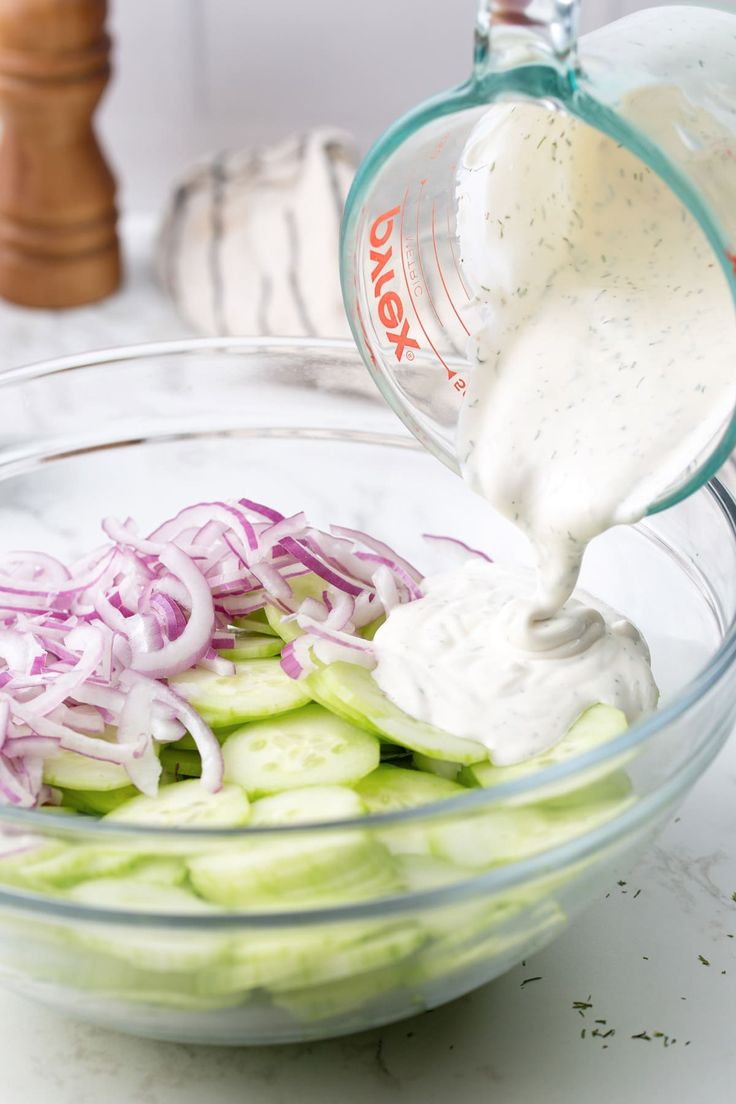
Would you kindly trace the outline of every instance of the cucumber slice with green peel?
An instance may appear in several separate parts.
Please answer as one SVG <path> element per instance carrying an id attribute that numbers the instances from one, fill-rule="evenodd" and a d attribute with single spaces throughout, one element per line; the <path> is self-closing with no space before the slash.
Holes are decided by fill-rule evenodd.
<path id="1" fill-rule="evenodd" d="M 487 762 L 467 766 L 462 770 L 461 779 L 466 785 L 490 788 L 530 776 L 538 771 L 558 764 L 568 759 L 594 749 L 621 734 L 628 726 L 626 716 L 621 710 L 605 704 L 597 704 L 584 711 L 560 741 L 547 751 L 524 762 L 511 766 L 499 767 Z M 577 774 L 574 780 L 565 780 L 551 784 L 552 789 L 564 791 L 572 785 L 576 788 L 580 786 L 581 776 Z M 613 766 L 610 762 L 584 772 L 584 781 L 591 781 L 591 772 L 598 774 L 610 772 Z"/>
<path id="2" fill-rule="evenodd" d="M 610 770 L 604 774 L 599 773 L 592 780 L 572 787 L 569 781 L 567 790 L 545 787 L 537 792 L 538 796 L 537 807 L 553 813 L 557 811 L 572 813 L 579 807 L 585 808 L 598 804 L 631 803 L 633 788 L 630 777 L 624 770 Z M 585 777 L 589 774 L 586 770 Z"/>
<path id="3" fill-rule="evenodd" d="M 80 791 L 67 788 L 62 789 L 63 804 L 72 810 L 92 816 L 103 816 L 133 797 L 137 796 L 139 792 L 134 785 L 130 784 L 120 789 L 96 791 L 92 790 Z"/>
<path id="4" fill-rule="evenodd" d="M 351 936 L 341 938 L 327 931 L 311 938 L 312 946 L 307 954 L 302 953 L 299 969 L 290 975 L 288 981 L 272 982 L 269 987 L 272 992 L 291 989 L 298 985 L 318 985 L 346 978 L 355 978 L 404 960 L 415 952 L 427 939 L 427 935 L 418 922 L 398 922 L 390 925 L 384 922 L 364 931 L 361 937 Z"/>
<path id="5" fill-rule="evenodd" d="M 339 1018 L 341 1030 L 345 1025 L 345 1017 L 375 1003 L 382 997 L 395 994 L 405 983 L 409 968 L 405 962 L 320 985 L 274 994 L 274 1004 L 290 1013 L 299 1023 L 310 1024 Z M 402 991 L 399 1008 L 404 1016 L 405 997 Z M 425 1009 L 418 997 L 416 1007 L 417 1014 Z M 362 1017 L 356 1017 L 355 1030 L 360 1030 Z M 386 1019 L 396 1018 L 389 1013 Z"/>
<path id="6" fill-rule="evenodd" d="M 358 635 L 367 640 L 372 641 L 379 628 L 386 622 L 386 615 L 381 615 L 360 630 Z"/>
<path id="7" fill-rule="evenodd" d="M 378 765 L 380 754 L 379 742 L 375 737 L 312 703 L 282 716 L 249 724 L 230 735 L 223 745 L 225 779 L 243 786 L 252 797 L 313 785 L 351 784 L 369 773 Z"/>
<path id="8" fill-rule="evenodd" d="M 236 637 L 235 648 L 219 650 L 220 657 L 234 661 L 244 661 L 279 656 L 283 645 L 281 638 L 273 635 L 259 634 L 244 634 Z"/>
<path id="9" fill-rule="evenodd" d="M 37 808 L 37 811 L 44 813 L 48 813 L 61 816 L 77 816 L 82 815 L 82 811 L 73 807 L 62 805 L 44 805 Z"/>
<path id="10" fill-rule="evenodd" d="M 438 759 L 431 758 L 419 752 L 413 752 L 413 759 L 414 764 L 418 770 L 433 774 L 452 781 L 460 781 L 464 784 L 467 784 L 464 780 L 459 778 L 460 772 L 463 769 L 459 763 Z M 464 769 L 472 770 L 472 766 Z"/>
<path id="11" fill-rule="evenodd" d="M 346 924 L 336 927 L 326 927 L 314 932 L 287 930 L 267 935 L 243 936 L 234 941 L 229 952 L 227 964 L 219 968 L 222 978 L 211 977 L 212 991 L 229 992 L 265 986 L 273 993 L 360 975 L 396 962 L 413 953 L 427 938 L 425 931 L 415 922 L 382 922 L 374 923 Z"/>
<path id="12" fill-rule="evenodd" d="M 412 853 L 396 854 L 396 862 L 406 889 L 411 892 L 422 892 L 467 879 L 469 875 L 468 871 L 446 860 L 431 854 Z"/>
<path id="13" fill-rule="evenodd" d="M 80 943 L 137 967 L 163 973 L 173 971 L 201 969 L 225 958 L 229 945 L 228 937 L 205 932 L 176 931 L 172 921 L 172 929 L 148 930 L 129 925 L 111 928 L 90 924 L 80 928 L 76 936 Z M 65 899 L 94 907 L 139 912 L 211 915 L 218 910 L 183 887 L 158 884 L 131 876 L 117 879 L 107 878 L 82 882 L 66 891 Z"/>
<path id="14" fill-rule="evenodd" d="M 387 850 L 367 833 L 355 831 L 338 831 L 328 834 L 317 844 L 313 838 L 296 833 L 280 839 L 254 839 L 223 846 L 216 852 L 194 856 L 188 862 L 190 881 L 200 896 L 228 908 L 297 907 L 383 896 L 400 888 L 400 879 L 394 862 Z"/>
<path id="15" fill-rule="evenodd" d="M 325 785 L 293 789 L 261 798 L 252 804 L 250 825 L 263 827 L 357 818 L 366 814 L 366 807 L 354 790 L 339 785 Z"/>
<path id="16" fill-rule="evenodd" d="M 330 584 L 320 577 L 312 573 L 306 573 L 289 579 L 288 582 L 295 599 L 299 603 L 308 598 L 322 600 L 323 593 L 331 589 Z M 301 635 L 303 631 L 291 616 L 284 613 L 275 606 L 269 605 L 265 607 L 266 618 L 271 628 L 284 642 L 289 643 Z"/>
<path id="17" fill-rule="evenodd" d="M 70 888 L 65 896 L 70 900 L 100 908 L 113 908 L 125 911 L 159 913 L 192 913 L 212 915 L 218 911 L 210 904 L 202 900 L 189 890 L 181 887 L 157 883 L 134 876 L 113 879 L 107 878 L 90 879 Z"/>
<path id="18" fill-rule="evenodd" d="M 66 845 L 57 841 L 47 841 L 37 838 L 27 841 L 27 847 L 19 841 L 12 841 L 15 845 L 0 854 L 0 884 L 32 888 L 29 878 L 29 872 L 33 867 L 51 859 L 66 850 Z"/>
<path id="19" fill-rule="evenodd" d="M 55 755 L 44 761 L 43 779 L 46 784 L 63 789 L 67 788 L 78 791 L 109 791 L 130 787 L 131 783 L 129 775 L 121 765 L 94 759 L 80 753 L 60 749 Z"/>
<path id="20" fill-rule="evenodd" d="M 457 796 L 467 792 L 465 787 L 436 775 L 386 764 L 382 764 L 369 775 L 356 784 L 354 789 L 371 813 L 390 812 L 407 809 Z"/>
<path id="21" fill-rule="evenodd" d="M 261 609 L 245 617 L 234 617 L 231 624 L 238 630 L 243 633 L 250 633 L 268 635 L 278 637 L 278 633 L 273 629 L 268 620 L 265 609 Z"/>
<path id="22" fill-rule="evenodd" d="M 514 805 L 490 810 L 451 824 L 447 823 L 428 827 L 427 833 L 432 853 L 461 866 L 480 869 L 522 860 L 539 854 L 592 831 L 620 814 L 633 803 L 633 796 L 625 796 L 607 800 L 580 800 L 562 804 Z"/>
<path id="23" fill-rule="evenodd" d="M 549 901 L 528 913 L 521 907 L 514 909 L 512 915 L 495 917 L 492 911 L 486 910 L 486 916 L 479 915 L 466 923 L 456 916 L 444 936 L 428 947 L 427 953 L 423 954 L 412 964 L 411 981 L 417 984 L 453 977 L 464 971 L 472 971 L 482 978 L 484 965 L 495 964 L 490 977 L 503 971 L 524 955 L 530 955 L 547 943 L 567 925 L 567 916 L 555 902 Z"/>
<path id="24" fill-rule="evenodd" d="M 488 759 L 487 749 L 476 741 L 451 735 L 409 716 L 385 695 L 367 670 L 356 665 L 340 661 L 318 668 L 304 679 L 315 700 L 333 712 L 393 743 L 433 758 L 457 762 L 464 765 Z"/>
<path id="25" fill-rule="evenodd" d="M 129 847 L 111 845 L 90 845 L 69 843 L 60 845 L 59 849 L 48 857 L 27 863 L 22 873 L 22 884 L 37 891 L 66 888 L 87 879 L 102 878 L 115 878 L 130 871 L 141 857 L 140 853 Z"/>
<path id="26" fill-rule="evenodd" d="M 215 728 L 228 727 L 290 711 L 303 706 L 312 699 L 304 680 L 292 680 L 282 669 L 277 658 L 266 658 L 237 663 L 235 675 L 220 675 L 202 668 L 195 668 L 169 680 L 173 689 L 190 703 L 208 724 Z"/>
<path id="27" fill-rule="evenodd" d="M 411 766 L 413 761 L 412 753 L 405 748 L 398 745 L 388 743 L 382 740 L 380 749 L 381 753 L 381 762 L 395 763 L 398 765 Z"/>
<path id="28" fill-rule="evenodd" d="M 204 789 L 199 780 L 190 779 L 160 787 L 157 796 L 138 795 L 117 808 L 103 819 L 107 822 L 167 826 L 236 827 L 247 823 L 250 815 L 250 804 L 244 789 L 235 785 L 223 785 L 219 791 L 212 793 Z"/>
<path id="29" fill-rule="evenodd" d="M 150 883 L 155 885 L 176 887 L 184 884 L 187 878 L 187 869 L 184 861 L 176 858 L 163 856 L 144 859 L 135 863 L 133 877 L 137 883 Z"/>
<path id="30" fill-rule="evenodd" d="M 171 773 L 177 781 L 180 778 L 201 778 L 201 758 L 199 752 L 194 750 L 166 747 L 161 750 L 160 757 L 163 768 Z"/>

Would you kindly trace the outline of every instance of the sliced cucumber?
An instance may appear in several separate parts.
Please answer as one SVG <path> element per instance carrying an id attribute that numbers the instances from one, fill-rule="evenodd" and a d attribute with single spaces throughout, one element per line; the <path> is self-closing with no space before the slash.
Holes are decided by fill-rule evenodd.
<path id="1" fill-rule="evenodd" d="M 413 762 L 417 769 L 453 781 L 461 781 L 466 784 L 464 778 L 459 780 L 459 775 L 462 768 L 459 763 L 438 759 L 431 758 L 419 752 L 414 752 L 413 757 Z M 468 767 L 467 770 L 472 770 L 472 767 Z"/>
<path id="2" fill-rule="evenodd" d="M 0 884 L 19 886 L 32 886 L 32 880 L 29 874 L 33 867 L 51 859 L 65 850 L 67 846 L 57 841 L 48 841 L 37 837 L 32 839 L 28 837 L 27 846 L 23 846 L 20 840 L 16 841 L 8 840 L 9 849 L 4 853 L 0 854 Z"/>
<path id="3" fill-rule="evenodd" d="M 161 750 L 160 757 L 162 766 L 176 778 L 201 778 L 201 758 L 198 751 L 194 750 L 166 747 Z"/>
<path id="4" fill-rule="evenodd" d="M 441 801 L 467 792 L 465 787 L 436 775 L 386 764 L 382 764 L 370 774 L 355 785 L 355 790 L 370 812 L 389 812 L 411 808 L 437 801 Z"/>
<path id="5" fill-rule="evenodd" d="M 379 743 L 375 737 L 335 716 L 315 703 L 280 717 L 249 724 L 228 737 L 223 746 L 225 778 L 244 787 L 252 797 L 313 785 L 349 784 L 357 781 L 378 766 L 380 754 Z"/>
<path id="6" fill-rule="evenodd" d="M 402 962 L 381 969 L 341 979 L 321 985 L 274 994 L 274 1003 L 290 1013 L 298 1022 L 309 1024 L 338 1018 L 341 1031 L 345 1029 L 345 1017 L 352 1013 L 357 1013 L 367 1006 L 378 1002 L 381 997 L 393 996 L 405 983 L 408 967 Z M 402 1013 L 406 1002 L 405 993 L 401 992 L 398 1006 Z M 355 1031 L 363 1026 L 362 1015 L 355 1018 Z M 424 1009 L 418 997 L 416 1003 L 417 1014 Z M 389 1012 L 384 1018 L 390 1020 L 396 1017 Z M 379 1013 L 377 1017 L 383 1021 L 383 1014 Z"/>
<path id="7" fill-rule="evenodd" d="M 177 931 L 173 922 L 171 929 L 148 930 L 131 925 L 111 928 L 93 923 L 79 929 L 76 937 L 84 944 L 137 967 L 160 972 L 201 969 L 225 957 L 230 945 L 226 937 L 205 932 Z M 65 897 L 78 903 L 95 907 L 137 912 L 197 914 L 208 915 L 217 910 L 184 888 L 139 879 L 135 876 L 113 879 L 109 878 L 85 881 L 68 890 Z"/>
<path id="8" fill-rule="evenodd" d="M 278 659 L 268 658 L 236 664 L 236 675 L 222 676 L 201 668 L 196 668 L 170 679 L 171 686 L 193 706 L 207 723 L 216 728 L 227 727 L 296 709 L 311 700 L 311 695 L 303 680 L 294 680 L 285 674 Z"/>
<path id="9" fill-rule="evenodd" d="M 202 897 L 228 908 L 266 907 L 285 908 L 380 896 L 393 892 L 401 885 L 394 861 L 387 850 L 367 833 L 350 830 L 326 834 L 317 845 L 313 838 L 295 833 L 279 839 L 253 839 L 222 847 L 216 852 L 194 856 L 188 862 L 191 883 Z"/>
<path id="10" fill-rule="evenodd" d="M 342 938 L 328 930 L 312 938 L 311 953 L 302 954 L 299 969 L 290 976 L 288 983 L 283 981 L 270 984 L 272 992 L 292 988 L 296 985 L 320 984 L 345 978 L 355 978 L 404 960 L 426 941 L 427 935 L 417 922 L 384 923 L 364 926 L 360 937 L 346 933 Z"/>
<path id="11" fill-rule="evenodd" d="M 289 584 L 296 601 L 300 603 L 307 598 L 322 599 L 323 592 L 331 590 L 330 584 L 315 574 L 309 573 L 289 579 Z M 301 635 L 303 630 L 299 628 L 296 620 L 291 618 L 276 607 L 269 605 L 265 610 L 267 620 L 270 626 L 284 642 L 289 643 Z"/>
<path id="12" fill-rule="evenodd" d="M 460 778 L 466 785 L 490 788 L 527 777 L 535 772 L 560 763 L 570 758 L 584 753 L 613 739 L 627 728 L 626 716 L 621 710 L 604 704 L 597 704 L 583 712 L 561 740 L 547 751 L 525 762 L 512 766 L 498 767 L 489 762 L 479 763 L 465 767 Z M 591 781 L 590 772 L 606 773 L 611 770 L 611 764 L 607 763 L 600 767 L 591 768 L 585 774 L 584 781 Z M 555 789 L 569 790 L 571 783 L 568 779 L 554 785 Z M 582 781 L 578 774 L 572 784 L 577 788 Z"/>
<path id="13" fill-rule="evenodd" d="M 241 787 L 234 785 L 224 785 L 215 794 L 205 790 L 198 780 L 191 779 L 159 787 L 159 793 L 154 797 L 139 795 L 124 803 L 104 818 L 108 822 L 213 827 L 233 827 L 245 824 L 249 820 L 250 806 L 246 794 Z"/>
<path id="14" fill-rule="evenodd" d="M 269 623 L 267 618 L 265 609 L 261 609 L 245 617 L 235 617 L 232 622 L 236 629 L 244 633 L 251 633 L 269 635 L 277 637 L 278 635 Z"/>
<path id="15" fill-rule="evenodd" d="M 79 791 L 111 791 L 131 786 L 130 778 L 122 765 L 93 759 L 79 753 L 60 749 L 54 756 L 45 760 L 43 776 L 45 783 L 51 786 Z"/>
<path id="16" fill-rule="evenodd" d="M 446 860 L 430 854 L 405 853 L 395 856 L 406 889 L 411 892 L 420 892 L 452 884 L 468 877 L 468 871 Z"/>
<path id="17" fill-rule="evenodd" d="M 245 633 L 237 636 L 235 646 L 231 649 L 224 649 L 219 652 L 221 657 L 234 661 L 242 661 L 272 657 L 280 654 L 283 643 L 281 638 L 273 635 Z"/>
<path id="18" fill-rule="evenodd" d="M 413 718 L 398 707 L 383 693 L 367 669 L 343 662 L 335 662 L 313 671 L 305 680 L 313 697 L 329 710 L 393 743 L 433 758 L 468 764 L 487 759 L 487 749 L 475 741 L 451 735 Z"/>
<path id="19" fill-rule="evenodd" d="M 509 911 L 491 907 L 484 916 L 479 914 L 467 920 L 448 912 L 446 934 L 428 947 L 427 953 L 422 954 L 412 968 L 411 981 L 420 985 L 440 981 L 438 990 L 441 994 L 449 979 L 467 971 L 476 982 L 498 975 L 525 955 L 530 955 L 547 943 L 566 926 L 567 917 L 555 902 L 548 901 L 527 911 L 520 907 Z"/>
<path id="20" fill-rule="evenodd" d="M 386 615 L 382 615 L 375 619 L 361 629 L 359 635 L 365 639 L 372 641 L 379 628 L 385 623 Z"/>
<path id="21" fill-rule="evenodd" d="M 124 788 L 98 791 L 91 790 L 79 791 L 67 788 L 63 788 L 63 805 L 68 807 L 72 810 L 94 816 L 102 816 L 110 812 L 131 798 L 137 796 L 139 792 L 133 785 L 129 785 Z"/>
<path id="22" fill-rule="evenodd" d="M 66 895 L 68 899 L 100 908 L 113 908 L 125 911 L 160 913 L 193 913 L 212 914 L 217 910 L 186 889 L 145 879 L 139 879 L 137 875 L 129 877 L 112 879 L 108 878 L 88 880 L 71 888 Z"/>
<path id="23" fill-rule="evenodd" d="M 30 888 L 41 891 L 68 887 L 86 879 L 114 877 L 129 872 L 141 857 L 140 853 L 129 847 L 110 845 L 61 844 L 56 851 L 47 857 L 28 862 L 22 872 L 22 882 Z"/>
<path id="24" fill-rule="evenodd" d="M 476 869 L 522 860 L 541 853 L 591 831 L 622 813 L 633 801 L 625 774 L 619 791 L 615 782 L 613 791 L 606 786 L 605 796 L 593 786 L 569 795 L 573 800 L 532 805 L 516 805 L 494 809 L 458 821 L 428 827 L 427 834 L 433 853 L 458 865 Z M 626 787 L 626 796 L 620 793 Z M 617 796 L 609 796 L 618 790 Z"/>
<path id="25" fill-rule="evenodd" d="M 295 823 L 310 823 L 333 820 L 345 820 L 362 816 L 367 812 L 366 807 L 354 790 L 338 785 L 324 785 L 307 787 L 289 790 L 259 799 L 252 804 L 251 826 L 276 826 Z"/>
<path id="26" fill-rule="evenodd" d="M 187 879 L 187 870 L 183 861 L 174 857 L 157 856 L 137 861 L 134 870 L 134 878 L 137 883 L 150 883 L 163 886 L 181 886 Z"/>
<path id="27" fill-rule="evenodd" d="M 298 987 L 324 983 L 346 977 L 358 976 L 398 961 L 413 953 L 427 938 L 422 928 L 414 922 L 389 922 L 375 922 L 324 927 L 311 931 L 287 930 L 267 935 L 256 933 L 236 939 L 230 950 L 228 963 L 219 969 L 224 977 L 213 982 L 218 991 L 231 991 L 234 986 L 244 989 L 267 987 L 273 992 L 288 991 Z"/>

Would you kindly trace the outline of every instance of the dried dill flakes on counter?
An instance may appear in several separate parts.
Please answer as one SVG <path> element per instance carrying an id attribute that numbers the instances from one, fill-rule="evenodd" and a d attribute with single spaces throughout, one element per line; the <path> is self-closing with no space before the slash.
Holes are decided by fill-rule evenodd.
<path id="1" fill-rule="evenodd" d="M 520 988 L 524 988 L 527 985 L 544 979 L 542 976 L 535 976 L 523 980 L 520 984 Z"/>

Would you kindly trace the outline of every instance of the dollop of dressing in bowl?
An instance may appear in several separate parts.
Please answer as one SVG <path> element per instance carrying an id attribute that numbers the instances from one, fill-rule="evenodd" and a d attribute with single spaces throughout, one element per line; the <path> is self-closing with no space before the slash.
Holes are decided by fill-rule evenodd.
<path id="1" fill-rule="evenodd" d="M 474 364 L 460 422 L 458 448 L 465 480 L 527 535 L 535 553 L 536 576 L 477 563 L 425 582 L 426 598 L 393 612 L 375 637 L 378 684 L 402 709 L 451 732 L 483 741 L 498 764 L 523 761 L 557 742 L 580 712 L 597 701 L 621 707 L 631 723 L 657 703 L 646 645 L 632 625 L 588 594 L 573 595 L 588 542 L 616 524 L 634 522 L 705 455 L 736 404 L 736 328 L 729 286 L 702 229 L 660 178 L 614 141 L 566 114 L 527 103 L 493 105 L 471 136 L 458 171 L 458 225 L 464 278 L 473 296 L 468 315 Z"/>

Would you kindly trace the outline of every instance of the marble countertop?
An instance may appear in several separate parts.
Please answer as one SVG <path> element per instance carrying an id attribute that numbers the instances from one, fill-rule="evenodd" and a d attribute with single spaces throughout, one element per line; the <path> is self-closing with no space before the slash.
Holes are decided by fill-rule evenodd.
<path id="1" fill-rule="evenodd" d="M 609 891 L 548 948 L 491 985 L 444 1008 L 386 1028 L 332 1042 L 279 1048 L 209 1049 L 137 1040 L 76 1023 L 0 990 L 0 1098 L 4 1104 L 99 1104 L 191 1104 L 251 1101 L 255 1104 L 331 1104 L 348 1100 L 361 1104 L 401 1099 L 404 1104 L 473 1104 L 490 1099 L 496 1104 L 566 1104 L 595 1099 L 596 1104 L 728 1103 L 733 1100 L 736 1066 L 736 740 L 732 739 L 640 864 L 613 881 Z M 154 286 L 146 260 L 151 231 L 143 220 L 127 225 L 129 283 L 121 293 L 100 306 L 60 314 L 29 312 L 0 303 L 0 368 L 57 354 L 133 341 L 185 336 L 188 332 Z M 581 1014 L 573 1005 L 581 1001 L 592 1006 Z"/>

